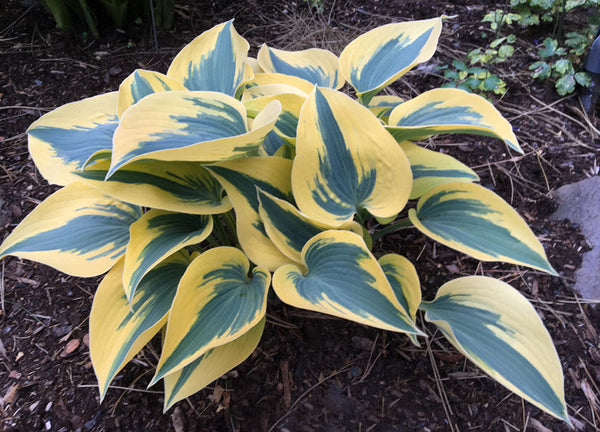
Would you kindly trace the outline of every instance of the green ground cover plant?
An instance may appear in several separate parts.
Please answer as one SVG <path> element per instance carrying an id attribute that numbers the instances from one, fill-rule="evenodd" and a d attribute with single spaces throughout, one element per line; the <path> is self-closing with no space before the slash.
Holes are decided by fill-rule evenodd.
<path id="1" fill-rule="evenodd" d="M 516 34 L 501 36 L 501 30 L 509 26 L 519 25 L 523 28 L 538 26 L 549 28 L 547 37 L 536 43 L 537 47 L 528 53 L 536 60 L 527 65 L 533 78 L 541 80 L 552 80 L 557 93 L 562 96 L 573 93 L 578 85 L 585 87 L 590 86 L 590 75 L 584 71 L 579 71 L 600 25 L 600 3 L 596 0 L 511 0 L 509 10 L 497 9 L 487 13 L 481 21 L 489 23 L 494 37 L 487 48 L 477 48 L 468 52 L 465 61 L 456 60 L 450 65 L 442 66 L 443 76 L 449 81 L 442 86 L 459 88 L 477 93 L 503 95 L 506 91 L 506 84 L 499 73 L 494 70 L 494 65 L 503 62 L 514 54 L 514 45 L 517 40 Z M 567 18 L 578 12 L 585 17 L 584 22 L 566 31 L 565 23 Z"/>

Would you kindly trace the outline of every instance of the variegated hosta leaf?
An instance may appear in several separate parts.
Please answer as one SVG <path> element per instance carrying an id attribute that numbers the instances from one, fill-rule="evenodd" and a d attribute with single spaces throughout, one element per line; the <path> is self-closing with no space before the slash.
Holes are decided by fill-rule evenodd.
<path id="1" fill-rule="evenodd" d="M 246 111 L 243 104 L 230 96 L 214 92 L 171 91 L 151 94 L 142 99 L 123 114 L 119 126 L 115 131 L 111 166 L 109 176 L 126 164 L 144 158 L 167 161 L 185 161 L 204 162 L 228 159 L 256 154 L 265 136 L 272 128 L 281 110 L 280 102 L 274 101 L 265 108 L 261 114 L 264 120 L 255 126 L 252 131 L 248 131 L 246 120 Z"/>
<path id="2" fill-rule="evenodd" d="M 147 274 L 140 283 L 131 304 L 125 296 L 122 283 L 123 259 L 119 261 L 103 279 L 95 294 L 90 317 L 90 353 L 95 373 L 98 380 L 101 400 L 103 399 L 110 383 L 117 374 L 154 336 L 166 323 L 168 314 L 180 280 L 191 260 L 186 251 L 182 250 L 169 257 Z"/>
<path id="3" fill-rule="evenodd" d="M 535 268 L 556 275 L 555 271 L 547 260 L 544 249 L 531 230 L 514 209 L 499 196 L 480 185 L 469 183 L 450 183 L 436 186 L 420 198 L 416 209 L 410 209 L 408 215 L 414 226 L 421 232 L 447 246 L 467 254 L 481 261 L 501 261 Z"/>
<path id="4" fill-rule="evenodd" d="M 388 130 L 398 141 L 424 138 L 435 134 L 450 133 L 462 133 L 489 136 L 501 139 L 511 148 L 523 154 L 510 124 L 496 109 L 492 104 L 482 97 L 460 89 L 444 88 L 428 91 L 396 107 L 390 115 Z"/>
<path id="5" fill-rule="evenodd" d="M 387 124 L 389 119 L 389 116 L 393 109 L 399 105 L 404 102 L 403 99 L 397 96 L 389 95 L 384 95 L 382 96 L 376 96 L 372 98 L 368 105 L 369 110 L 378 118 Z"/>
<path id="6" fill-rule="evenodd" d="M 496 279 L 480 276 L 471 276 L 457 279 L 443 285 L 438 292 L 434 301 L 422 303 L 421 308 L 426 311 L 426 319 L 436 325 L 456 348 L 494 379 L 515 393 L 552 415 L 570 423 L 564 399 L 563 378 L 561 365 L 549 334 L 531 304 L 517 291 L 509 285 Z"/>
<path id="7" fill-rule="evenodd" d="M 416 312 L 421 302 L 421 289 L 418 275 L 414 266 L 407 258 L 397 254 L 385 254 L 378 261 L 398 300 L 408 315 L 414 320 L 416 316 Z"/>
<path id="8" fill-rule="evenodd" d="M 64 105 L 44 115 L 32 124 L 27 131 L 28 135 L 29 151 L 33 160 L 43 177 L 51 184 L 66 185 L 78 180 L 74 172 L 84 167 L 89 157 L 98 151 L 111 149 L 114 132 L 118 125 L 119 121 L 116 108 L 117 98 L 117 92 L 112 92 Z"/>
<path id="9" fill-rule="evenodd" d="M 295 150 L 295 146 L 291 146 L 293 145 L 286 143 L 280 145 L 273 155 L 274 156 L 287 159 L 292 160 L 294 159 L 296 154 Z M 277 143 L 273 143 L 269 148 L 273 148 L 277 146 Z M 266 147 L 266 140 L 264 146 L 262 147 Z M 282 139 L 278 136 L 277 134 L 277 138 Z"/>
<path id="10" fill-rule="evenodd" d="M 422 334 L 416 327 L 412 319 L 399 302 L 382 269 L 367 248 L 361 236 L 349 231 L 325 231 L 312 238 L 302 249 L 302 263 L 309 270 L 305 273 L 294 264 L 282 266 L 273 274 L 273 288 L 280 299 L 290 305 L 331 315 L 383 329 L 414 334 Z"/>
<path id="11" fill-rule="evenodd" d="M 230 247 L 217 247 L 201 254 L 190 265 L 181 280 L 170 312 L 161 357 L 151 384 L 168 375 L 183 368 L 211 349 L 233 341 L 249 331 L 260 322 L 265 315 L 267 293 L 271 279 L 270 273 L 264 268 L 256 267 L 251 271 L 252 277 L 248 276 L 250 265 L 245 255 L 238 249 Z"/>
<path id="12" fill-rule="evenodd" d="M 157 72 L 142 69 L 138 69 L 131 74 L 120 84 L 119 89 L 117 103 L 117 111 L 120 118 L 125 110 L 136 103 L 144 97 L 150 94 L 163 91 L 171 91 L 188 90 L 178 80 Z"/>
<path id="13" fill-rule="evenodd" d="M 416 199 L 420 197 L 437 185 L 454 182 L 474 182 L 479 180 L 479 176 L 470 168 L 449 155 L 426 149 L 408 141 L 403 141 L 399 143 L 410 163 L 413 177 L 413 187 L 410 195 L 410 199 Z"/>
<path id="14" fill-rule="evenodd" d="M 258 54 L 257 59 L 262 69 L 267 72 L 284 74 L 299 77 L 321 87 L 339 89 L 344 85 L 344 81 L 339 72 L 338 59 L 336 55 L 327 50 L 315 48 L 293 52 L 270 48 L 264 43 Z"/>
<path id="15" fill-rule="evenodd" d="M 293 159 L 293 157 L 286 157 L 283 153 L 285 149 L 289 149 L 293 146 L 288 143 L 278 134 L 274 131 L 270 131 L 264 141 L 261 147 L 261 152 L 268 156 L 273 156 L 284 157 L 289 159 Z"/>
<path id="16" fill-rule="evenodd" d="M 231 210 L 231 204 L 220 184 L 200 163 L 192 162 L 172 162 L 145 160 L 131 163 L 117 171 L 109 178 L 105 180 L 110 164 L 109 159 L 94 164 L 77 173 L 81 180 L 94 188 L 123 201 L 147 207 L 192 214 L 219 214 Z"/>
<path id="17" fill-rule="evenodd" d="M 302 249 L 307 242 L 317 234 L 323 231 L 335 229 L 335 228 L 318 222 L 311 219 L 304 215 L 289 202 L 274 196 L 259 189 L 259 214 L 264 226 L 265 230 L 269 237 L 278 248 L 282 252 L 291 259 L 297 262 L 302 262 L 301 255 Z M 362 236 L 362 226 L 354 221 L 347 223 L 338 228 L 352 231 Z"/>
<path id="18" fill-rule="evenodd" d="M 266 96 L 248 100 L 244 102 L 247 112 L 248 117 L 254 118 L 270 103 L 274 100 L 278 100 L 282 106 L 282 110 L 274 126 L 273 132 L 277 133 L 287 143 L 295 144 L 298 121 L 301 109 L 306 99 L 306 97 L 295 94 L 277 94 L 279 95 Z M 276 149 L 273 152 L 267 151 L 268 155 L 272 155 Z"/>
<path id="19" fill-rule="evenodd" d="M 247 41 L 237 33 L 231 21 L 220 24 L 203 33 L 181 50 L 173 60 L 168 70 L 167 75 L 181 82 L 188 90 L 199 91 L 212 91 L 224 93 L 230 96 L 234 96 L 239 85 L 243 82 L 252 78 L 253 73 L 251 68 L 246 62 L 249 45 Z"/>
<path id="20" fill-rule="evenodd" d="M 167 257 L 184 247 L 200 243 L 211 234 L 213 227 L 213 220 L 211 216 L 176 213 L 155 209 L 151 209 L 130 227 L 130 240 L 126 250 L 123 274 L 123 284 L 126 296 L 129 300 L 133 298 L 136 288 L 145 275 Z"/>
<path id="21" fill-rule="evenodd" d="M 207 167 L 220 182 L 225 189 L 233 205 L 236 215 L 237 236 L 241 247 L 252 262 L 273 271 L 280 266 L 292 261 L 282 253 L 268 237 L 259 214 L 259 203 L 257 195 L 257 187 L 279 198 L 290 200 L 291 196 L 290 174 L 292 161 L 277 157 L 264 157 L 262 158 L 247 158 L 221 162 Z"/>
<path id="22" fill-rule="evenodd" d="M 297 153 L 292 170 L 292 184 L 295 200 L 300 210 L 309 217 L 330 226 L 338 226 L 351 220 L 359 209 L 364 208 L 377 217 L 386 217 L 394 215 L 402 210 L 408 199 L 412 185 L 412 177 L 408 160 L 401 149 L 375 116 L 366 108 L 342 93 L 330 89 L 316 88 L 305 103 L 300 116 L 296 146 Z"/>
<path id="23" fill-rule="evenodd" d="M 264 72 L 264 71 L 259 64 L 257 59 L 256 58 L 248 57 L 246 58 L 246 62 L 250 67 L 254 73 L 260 73 Z"/>
<path id="24" fill-rule="evenodd" d="M 442 25 L 442 17 L 427 20 L 388 24 L 374 29 L 358 37 L 347 46 L 340 55 L 340 69 L 345 78 L 355 88 L 359 98 L 364 105 L 368 104 L 373 96 L 418 64 L 429 60 L 435 52 Z"/>
<path id="25" fill-rule="evenodd" d="M 250 92 L 252 97 L 266 96 L 280 94 L 287 94 L 292 93 L 307 96 L 312 90 L 314 86 L 311 82 L 296 76 L 293 76 L 280 73 L 270 73 L 266 72 L 255 74 L 254 78 L 244 85 L 245 88 L 244 93 Z M 263 88 L 265 90 L 252 92 L 255 87 Z M 247 100 L 247 96 L 241 100 Z"/>
<path id="26" fill-rule="evenodd" d="M 129 228 L 142 214 L 139 207 L 121 202 L 102 193 L 80 182 L 70 184 L 51 195 L 34 209 L 14 230 L 5 240 L 0 247 L 0 259 L 5 256 L 12 255 L 36 261 L 53 267 L 64 273 L 83 277 L 96 276 L 109 270 L 124 252 L 129 239 Z"/>
<path id="27" fill-rule="evenodd" d="M 166 411 L 177 402 L 197 392 L 228 372 L 249 357 L 256 348 L 264 331 L 265 317 L 260 322 L 247 332 L 235 340 L 211 349 L 183 368 L 164 377 L 165 394 L 164 411 Z"/>
<path id="28" fill-rule="evenodd" d="M 241 98 L 241 102 L 245 103 L 254 99 L 265 97 L 270 97 L 274 96 L 291 94 L 296 95 L 304 99 L 309 95 L 301 90 L 291 85 L 285 84 L 266 84 L 264 85 L 259 85 L 245 88 Z"/>
<path id="29" fill-rule="evenodd" d="M 74 173 L 78 176 L 80 175 L 80 171 L 93 164 L 98 163 L 105 161 L 110 161 L 112 154 L 112 149 L 101 150 L 97 151 L 90 156 L 86 161 L 81 169 Z"/>

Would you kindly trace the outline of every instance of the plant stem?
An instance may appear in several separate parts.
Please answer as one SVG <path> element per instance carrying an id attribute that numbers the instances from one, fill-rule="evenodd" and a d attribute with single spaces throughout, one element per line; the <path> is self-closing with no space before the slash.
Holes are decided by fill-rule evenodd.
<path id="1" fill-rule="evenodd" d="M 498 39 L 500 36 L 501 31 L 503 26 L 506 12 L 503 10 L 501 10 L 500 18 L 498 19 L 496 16 L 496 23 L 497 27 L 495 33 L 495 39 Z"/>
<path id="2" fill-rule="evenodd" d="M 238 245 L 237 235 L 237 231 L 235 218 L 232 209 L 222 215 L 223 219 L 225 223 L 227 232 L 230 236 L 230 243 L 233 247 Z"/>
<path id="3" fill-rule="evenodd" d="M 223 222 L 221 218 L 217 216 L 218 217 L 214 217 L 213 222 L 214 230 L 213 234 L 216 234 L 216 236 L 220 241 L 222 246 L 227 246 L 232 245 L 229 243 L 231 243 L 229 238 L 223 225 Z"/>
<path id="4" fill-rule="evenodd" d="M 556 35 L 556 39 L 562 39 L 563 35 L 563 31 L 564 23 L 567 11 L 566 10 L 566 0 L 562 0 L 561 6 L 558 18 L 557 28 Z"/>
<path id="5" fill-rule="evenodd" d="M 88 5 L 87 4 L 86 0 L 79 0 L 79 4 L 82 12 L 83 12 L 85 20 L 92 34 L 95 39 L 99 39 L 99 33 L 96 26 L 94 19 Z"/>
<path id="6" fill-rule="evenodd" d="M 397 231 L 406 228 L 413 226 L 409 218 L 405 218 L 399 220 L 372 234 L 372 238 L 373 242 L 374 242 L 383 236 Z"/>
<path id="7" fill-rule="evenodd" d="M 360 209 L 360 210 L 356 212 L 356 219 L 358 223 L 362 226 L 364 226 L 364 224 L 365 220 L 363 210 L 365 209 Z"/>
<path id="8" fill-rule="evenodd" d="M 206 240 L 214 249 L 214 247 L 218 247 L 222 245 L 222 242 L 213 235 L 216 233 L 213 233 L 213 234 L 206 238 Z"/>

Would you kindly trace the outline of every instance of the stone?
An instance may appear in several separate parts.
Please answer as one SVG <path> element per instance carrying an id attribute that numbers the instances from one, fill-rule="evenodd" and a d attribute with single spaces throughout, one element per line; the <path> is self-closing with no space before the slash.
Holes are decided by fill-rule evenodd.
<path id="1" fill-rule="evenodd" d="M 593 249 L 583 255 L 583 260 L 581 266 L 575 273 L 576 282 L 574 287 L 584 299 L 595 300 L 600 300 L 600 176 L 594 176 L 573 184 L 562 186 L 554 193 L 560 207 L 551 215 L 551 219 L 557 220 L 568 219 L 572 222 L 578 224 L 589 246 Z"/>

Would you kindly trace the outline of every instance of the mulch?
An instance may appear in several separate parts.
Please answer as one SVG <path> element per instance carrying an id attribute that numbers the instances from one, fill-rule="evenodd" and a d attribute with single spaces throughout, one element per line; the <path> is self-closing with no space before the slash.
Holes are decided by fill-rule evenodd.
<path id="1" fill-rule="evenodd" d="M 61 274 L 43 265 L 10 257 L 0 262 L 0 429 L 7 431 L 280 431 L 284 432 L 403 431 L 569 431 L 567 425 L 547 415 L 488 378 L 451 347 L 432 326 L 419 322 L 431 335 L 418 349 L 404 336 L 289 307 L 270 295 L 266 329 L 260 344 L 250 358 L 219 380 L 163 415 L 161 385 L 146 389 L 158 357 L 158 341 L 154 341 L 118 375 L 101 405 L 87 349 L 87 319 L 98 278 L 80 279 Z M 430 64 L 443 65 L 483 42 L 481 18 L 490 7 L 487 1 L 442 2 L 357 0 L 327 2 L 324 15 L 315 14 L 303 1 L 285 2 L 246 0 L 235 2 L 177 1 L 175 26 L 169 31 L 159 30 L 157 51 L 148 25 L 141 24 L 121 33 L 102 28 L 102 39 L 94 41 L 80 31 L 68 35 L 59 31 L 35 2 L 7 0 L 0 14 L 0 238 L 4 238 L 36 205 L 56 189 L 41 178 L 28 155 L 25 131 L 30 123 L 58 105 L 117 89 L 121 80 L 138 67 L 165 72 L 176 51 L 203 31 L 233 17 L 238 31 L 250 41 L 253 56 L 263 41 L 284 50 L 323 46 L 338 53 L 347 42 L 368 29 L 393 21 L 429 18 L 442 14 L 458 16 L 445 24 L 439 50 Z M 376 246 L 376 253 L 395 252 L 405 255 L 417 266 L 426 299 L 431 299 L 440 285 L 461 275 L 484 274 L 509 282 L 533 302 L 553 338 L 564 370 L 566 398 L 576 431 L 597 431 L 600 375 L 600 312 L 572 291 L 573 276 L 589 246 L 574 223 L 548 220 L 555 206 L 551 193 L 559 186 L 583 179 L 599 154 L 598 118 L 583 115 L 576 97 L 559 98 L 548 83 L 533 81 L 523 65 L 531 60 L 527 51 L 538 34 L 526 32 L 512 60 L 496 67 L 508 83 L 509 92 L 494 103 L 511 122 L 526 154 L 511 154 L 499 140 L 459 135 L 437 137 L 426 142 L 427 146 L 451 154 L 475 169 L 484 184 L 512 204 L 540 238 L 559 277 L 496 263 L 482 263 L 445 248 L 411 230 L 395 233 Z M 438 86 L 444 81 L 434 67 L 417 67 L 391 89 L 406 98 Z"/>

